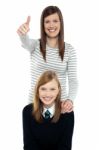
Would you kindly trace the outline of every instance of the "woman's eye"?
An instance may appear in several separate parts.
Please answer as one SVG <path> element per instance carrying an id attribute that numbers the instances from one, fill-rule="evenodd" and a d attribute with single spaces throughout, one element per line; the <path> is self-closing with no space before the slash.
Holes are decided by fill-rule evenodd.
<path id="1" fill-rule="evenodd" d="M 56 23 L 60 21 L 57 20 L 52 21 Z"/>
<path id="2" fill-rule="evenodd" d="M 49 23 L 49 21 L 45 21 L 45 23 Z"/>
<path id="3" fill-rule="evenodd" d="M 53 20 L 53 23 L 55 23 L 59 22 L 59 20 Z M 46 24 L 51 22 L 48 20 L 45 21 Z"/>

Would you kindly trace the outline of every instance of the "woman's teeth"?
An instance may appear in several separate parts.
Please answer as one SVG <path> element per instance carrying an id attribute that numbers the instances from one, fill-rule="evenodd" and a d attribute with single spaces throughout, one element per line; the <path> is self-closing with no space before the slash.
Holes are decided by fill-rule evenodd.
<path id="1" fill-rule="evenodd" d="M 55 30 L 54 29 L 50 29 L 49 32 L 55 32 Z"/>

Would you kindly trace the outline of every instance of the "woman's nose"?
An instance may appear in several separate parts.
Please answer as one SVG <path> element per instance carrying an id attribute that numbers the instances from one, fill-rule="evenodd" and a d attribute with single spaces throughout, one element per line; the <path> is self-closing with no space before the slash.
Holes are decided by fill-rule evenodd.
<path id="1" fill-rule="evenodd" d="M 53 21 L 50 22 L 50 27 L 53 27 L 54 25 Z"/>

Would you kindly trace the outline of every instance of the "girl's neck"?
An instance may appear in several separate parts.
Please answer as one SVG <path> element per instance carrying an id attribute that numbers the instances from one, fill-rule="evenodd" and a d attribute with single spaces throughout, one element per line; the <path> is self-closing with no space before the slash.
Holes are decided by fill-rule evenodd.
<path id="1" fill-rule="evenodd" d="M 54 103 L 51 105 L 47 106 L 43 105 L 43 109 L 44 108 L 48 109 L 55 106 L 55 103 Z"/>
<path id="2" fill-rule="evenodd" d="M 58 38 L 48 38 L 47 36 L 47 45 L 52 48 L 58 48 Z"/>

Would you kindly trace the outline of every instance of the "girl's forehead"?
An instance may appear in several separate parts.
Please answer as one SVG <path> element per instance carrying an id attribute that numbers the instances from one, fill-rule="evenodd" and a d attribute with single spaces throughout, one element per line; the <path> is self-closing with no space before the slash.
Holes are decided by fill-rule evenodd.
<path id="1" fill-rule="evenodd" d="M 46 83 L 47 84 L 40 85 L 43 86 L 58 86 L 58 84 L 56 80 L 54 79 L 52 79 L 52 80 Z"/>

